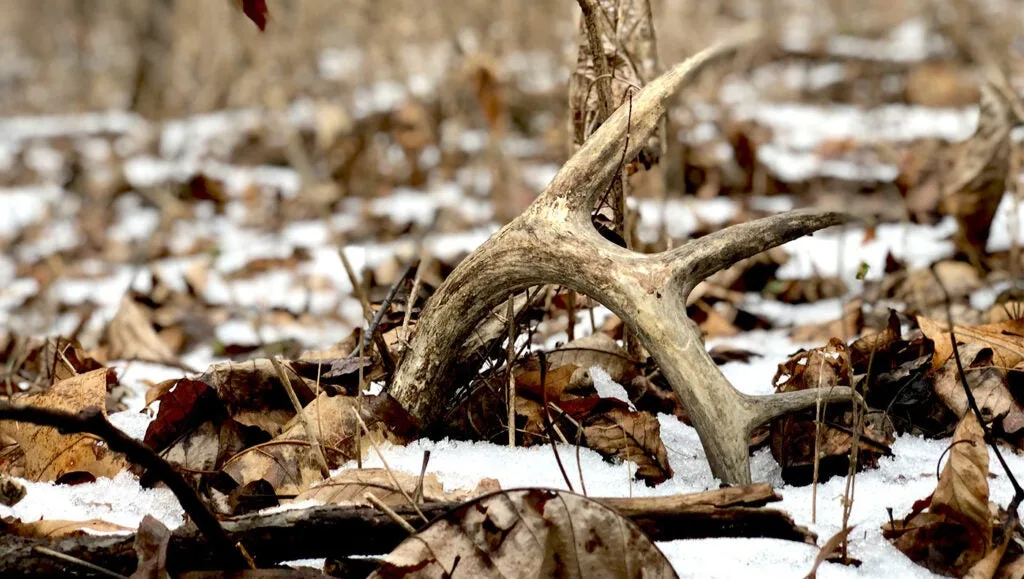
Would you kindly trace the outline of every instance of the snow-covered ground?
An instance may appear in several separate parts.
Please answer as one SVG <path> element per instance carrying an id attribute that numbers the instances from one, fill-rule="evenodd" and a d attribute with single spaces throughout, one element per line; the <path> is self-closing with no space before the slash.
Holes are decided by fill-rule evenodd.
<path id="1" fill-rule="evenodd" d="M 429 223 L 439 209 L 456 210 L 473 226 L 465 231 L 428 234 L 424 243 L 432 254 L 446 260 L 473 249 L 497 229 L 487 199 L 475 194 L 479 182 L 472 174 L 462 182 L 433 183 L 422 189 L 398 189 L 389 196 L 363 201 L 351 198 L 339 213 L 316 220 L 293 222 L 278 233 L 248 225 L 243 190 L 254 184 L 290 199 L 301 189 L 298 173 L 283 167 L 239 167 L 216 158 L 237 131 L 260 121 L 261 111 L 237 111 L 179 120 L 158 128 L 133 115 L 118 113 L 0 120 L 0 168 L 15 161 L 15 151 L 29 151 L 25 158 L 44 179 L 56 180 L 63 161 L 44 141 L 55 136 L 74 136 L 98 158 L 110 154 L 93 137 L 101 133 L 117 133 L 113 148 L 125 161 L 125 176 L 134 187 L 184 180 L 200 171 L 225 182 L 229 198 L 222 214 L 201 206 L 194 221 L 179 224 L 170 243 L 181 254 L 149 264 L 171 286 L 184 287 L 184 272 L 196 261 L 209 265 L 210 278 L 202 298 L 250 312 L 280 308 L 339 314 L 330 321 L 310 325 L 259 323 L 237 316 L 216 329 L 220 343 L 255 343 L 291 337 L 310 347 L 324 347 L 346 335 L 363 315 L 332 241 L 354 229 L 364 213 L 403 223 Z M 858 169 L 808 156 L 815 146 L 830 138 L 855 138 L 860 142 L 905 140 L 927 136 L 961 139 L 971 135 L 977 111 L 892 108 L 864 111 L 849 108 L 759 103 L 739 86 L 729 92 L 742 118 L 755 119 L 775 129 L 775 142 L 760 151 L 762 161 L 787 178 L 840 174 L 892 179 L 896 168 L 882 165 Z M 899 516 L 935 488 L 936 463 L 949 443 L 903 436 L 893 446 L 894 458 L 880 458 L 880 468 L 857 475 L 850 554 L 864 562 L 860 568 L 823 564 L 819 577 L 933 577 L 883 541 L 878 527 L 888 520 L 887 507 Z M 924 266 L 950 253 L 951 220 L 932 226 L 881 224 L 866 244 L 861 227 L 834 229 L 784 245 L 791 258 L 779 275 L 797 280 L 815 274 L 840 276 L 855 293 L 861 286 L 854 276 L 865 262 L 870 280 L 881 273 L 887 251 L 913 266 Z M 0 237 L 10 238 L 34 223 L 46 223 L 46 233 L 0 257 L 0 324 L 16 334 L 24 320 L 14 310 L 40 290 L 31 276 L 17 274 L 17 263 L 34 262 L 82 242 L 76 201 L 54 184 L 0 188 Z M 418 474 L 424 449 L 432 451 L 429 469 L 449 488 L 473 488 L 482 477 L 498 478 L 503 488 L 526 486 L 565 487 L 550 448 L 511 449 L 493 444 L 424 440 L 405 447 L 387 446 L 383 451 L 391 468 Z M 81 520 L 99 518 L 132 528 L 148 513 L 174 528 L 182 522 L 182 511 L 166 489 L 141 489 L 135 477 L 123 473 L 114 479 L 73 486 L 26 482 L 27 498 L 13 507 L 0 507 L 0 516 Z M 717 539 L 659 543 L 681 577 L 798 577 L 808 572 L 818 551 L 815 547 L 777 540 Z M 593 496 L 665 495 L 717 488 L 694 430 L 663 414 L 659 419 L 675 477 L 653 489 L 630 481 L 629 467 L 609 464 L 587 448 L 579 454 L 586 491 Z M 773 483 L 785 499 L 771 507 L 784 509 L 825 540 L 840 528 L 844 480 L 832 479 L 817 489 L 817 521 L 812 523 L 812 489 L 783 485 L 779 467 L 765 449 L 752 458 L 754 479 Z M 100 308 L 87 329 L 97 330 L 114 314 L 122 294 L 130 288 L 144 289 L 147 282 L 129 265 L 98 263 L 88 276 L 60 279 L 46 290 L 61 304 L 96 303 Z M 782 330 L 752 332 L 708 342 L 739 346 L 762 354 L 749 362 L 730 362 L 721 369 L 737 388 L 750 393 L 767 393 L 777 365 L 799 348 Z M 665 219 L 670 236 L 685 237 L 701 223 L 724 223 L 740 211 L 734 201 L 686 199 L 660 204 L 637 200 L 641 238 L 656 231 Z M 149 420 L 141 411 L 146 384 L 180 376 L 180 370 L 136 362 L 115 362 L 122 383 L 130 389 L 127 411 L 111 415 L 111 421 L 140 438 Z M 160 221 L 154 207 L 128 192 L 111 208 L 110 235 L 132 242 L 148 239 Z M 416 250 L 408 240 L 349 243 L 342 250 L 357 270 Z M 805 306 L 764 306 L 779 325 L 835 320 L 843 304 L 833 301 Z M 308 249 L 312 258 L 294 271 L 266 273 L 244 279 L 230 279 L 230 274 L 256 258 L 287 257 L 297 248 Z M 989 246 L 993 251 L 1008 248 L 1013 229 L 1024 219 L 1024 210 L 1008 194 L 1000 207 Z M 401 103 L 404 88 L 388 86 L 366 88 L 361 115 Z M 543 186 L 557 168 L 541 162 L 523 169 L 535 190 Z M 1013 494 L 1005 476 L 997 471 L 991 480 L 992 500 L 1005 505 Z M 200 369 L 217 359 L 210 348 L 201 348 L 184 357 L 187 364 Z M 77 320 L 58 316 L 44 331 L 67 333 Z M 213 240 L 214 252 L 189 254 L 187 250 L 198 239 Z M 753 201 L 782 210 L 794 203 L 786 197 Z M 345 53 L 322 64 L 332 70 L 344 68 Z M 1011 468 L 1024 474 L 1024 457 L 1009 456 Z M 159 155 L 144 152 L 142 143 L 156 138 Z M 462 139 L 463 150 L 478 150 L 483 140 Z M 297 123 L 303 118 L 301 105 L 285 113 Z M 312 292 L 307 285 L 314 276 L 328 283 Z M 365 466 L 380 466 L 376 456 L 368 456 Z M 574 448 L 562 448 L 562 456 L 575 456 Z M 602 392 L 616 392 L 614 385 L 603 384 Z M 860 50 L 844 44 L 835 50 Z"/>

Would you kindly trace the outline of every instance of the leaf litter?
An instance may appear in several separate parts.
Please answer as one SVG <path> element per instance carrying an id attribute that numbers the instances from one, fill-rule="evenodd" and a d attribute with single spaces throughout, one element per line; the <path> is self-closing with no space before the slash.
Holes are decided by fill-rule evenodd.
<path id="1" fill-rule="evenodd" d="M 405 484 L 416 480 L 418 452 L 432 450 L 430 494 L 442 483 L 472 489 L 481 476 L 494 476 L 505 489 L 516 484 L 565 486 L 546 443 L 555 424 L 564 440 L 555 446 L 580 472 L 592 494 L 658 494 L 715 487 L 694 432 L 683 423 L 686 413 L 650 360 L 627 352 L 614 317 L 594 321 L 593 305 L 580 299 L 581 312 L 554 298 L 525 308 L 521 322 L 530 339 L 514 341 L 511 363 L 495 350 L 478 353 L 482 370 L 452 410 L 452 440 L 403 440 L 374 427 L 387 416 L 387 396 L 357 398 L 370 383 L 387 384 L 386 358 L 376 353 L 353 355 L 362 335 L 337 343 L 365 315 L 333 247 L 345 243 L 371 302 L 378 304 L 395 280 L 388 267 L 419 238 L 436 259 L 417 295 L 405 283 L 380 329 L 388 349 L 400 354 L 405 337 L 401 321 L 429 296 L 458 259 L 494 229 L 490 214 L 474 221 L 472 192 L 457 184 L 428 185 L 415 159 L 442 137 L 431 104 L 409 99 L 400 106 L 365 118 L 296 128 L 343 162 L 334 168 L 346 187 L 365 177 L 346 173 L 346 153 L 377 132 L 397 141 L 404 160 L 380 154 L 379 196 L 338 202 L 337 221 L 302 223 L 325 209 L 317 195 L 298 195 L 291 172 L 273 172 L 269 124 L 250 130 L 248 147 L 197 168 L 144 155 L 120 160 L 123 179 L 97 184 L 68 183 L 69 189 L 96 187 L 120 199 L 121 222 L 136 222 L 143 235 L 111 229 L 84 210 L 74 231 L 83 244 L 63 240 L 48 248 L 45 221 L 14 227 L 21 249 L 38 245 L 47 262 L 25 250 L 11 281 L 35 283 L 35 293 L 3 313 L 27 328 L 23 335 L 4 335 L 7 391 L 53 409 L 150 407 L 145 441 L 236 505 L 250 493 L 323 499 L 322 476 L 311 458 L 313 444 L 327 451 L 334 479 L 354 478 L 356 490 L 386 486 L 380 471 L 354 470 L 377 462 L 351 411 L 366 411 L 371 435 Z M 928 576 L 889 555 L 879 537 L 858 534 L 883 520 L 884 506 L 907 507 L 911 491 L 935 487 L 927 515 L 968 528 L 970 540 L 955 568 L 963 571 L 1010 542 L 993 534 L 980 450 L 965 458 L 960 424 L 938 485 L 925 474 L 949 442 L 917 437 L 949 434 L 965 407 L 959 380 L 950 366 L 947 331 L 924 273 L 879 267 L 895 252 L 915 266 L 927 266 L 954 247 L 935 241 L 948 230 L 883 225 L 820 235 L 722 272 L 702 287 L 688 311 L 711 341 L 755 352 L 760 361 L 732 353 L 718 358 L 733 383 L 744 392 L 866 384 L 871 415 L 861 438 L 854 550 L 864 550 L 862 572 Z M 996 281 L 959 262 L 943 261 L 941 267 L 964 314 L 956 326 L 972 388 L 1003 442 L 1020 446 L 1019 330 L 1012 320 L 983 325 L 967 298 Z M 22 455 L 3 462 L 6 471 L 28 480 L 56 480 L 84 471 L 101 484 L 111 476 L 126 488 L 134 484 L 94 441 L 79 437 L 70 448 L 61 434 L 4 430 Z M 793 137 L 772 114 L 775 103 L 762 102 L 725 130 L 738 169 L 736 189 L 747 193 L 757 172 L 767 170 L 773 192 L 817 191 L 769 163 L 772 147 Z M 661 545 L 681 575 L 702 554 L 728 554 L 713 571 L 727 575 L 741 550 L 765 573 L 812 561 L 816 553 L 803 547 L 718 539 Z M 753 439 L 755 476 L 780 485 L 794 481 L 792 457 L 805 469 L 819 428 L 807 415 L 773 427 L 766 450 Z M 753 215 L 746 203 L 722 198 L 686 203 L 693 227 L 672 233 L 679 238 Z M 986 201 L 986 223 L 971 223 L 956 249 L 976 254 L 997 243 L 1000 195 Z M 817 156 L 834 163 L 871 144 L 876 135 L 821 135 L 808 130 Z M 518 450 L 491 445 L 508 425 L 493 422 L 509 374 L 517 387 Z M 856 428 L 844 409 L 826 411 L 825 453 L 844 462 Z M 291 406 L 268 358 L 283 352 L 291 361 L 292 385 L 318 438 L 313 440 Z M 908 324 L 871 300 L 850 299 L 875 282 L 916 321 Z M 698 197 L 728 193 L 729 171 L 709 163 Z M 491 132 L 497 130 L 503 95 L 493 87 L 479 94 Z M 14 512 L 22 517 L 61 489 L 35 484 Z M 142 240 L 146 275 L 121 269 L 131 254 L 125 237 Z M 807 490 L 786 485 L 785 507 L 806 521 Z M 243 2 L 243 10 L 261 30 L 269 23 L 264 2 Z M 156 372 L 128 381 L 139 361 L 175 368 L 170 376 Z M 842 493 L 826 471 L 819 495 L 834 501 Z M 162 568 L 160 538 L 140 559 Z M 841 530 L 834 518 L 821 517 L 815 528 L 829 535 Z M 85 259 L 93 249 L 109 262 L 101 274 Z M 941 209 L 927 197 L 912 208 L 924 216 Z M 852 267 L 867 264 L 869 284 L 857 282 Z M 262 167 L 231 165 L 244 155 L 253 155 Z M 145 218 L 141 206 L 160 208 L 156 224 Z M 1006 483 L 996 474 L 990 494 L 1006 493 Z M 51 312 L 46 324 L 29 323 L 36 312 Z M 641 209 L 641 231 L 657 228 Z M 149 127 L 171 138 L 175 125 Z M 55 327 L 63 337 L 39 341 Z M 326 353 L 298 358 L 301 349 Z M 844 259 L 852 247 L 863 259 Z M 803 122 L 822 110 L 798 114 Z M 82 462 L 85 446 L 95 460 Z M 449 174 L 467 167 L 441 166 Z M 909 193 L 923 183 L 903 183 Z M 433 223 L 425 235 L 414 227 Z M 634 477 L 656 486 L 632 485 Z"/>

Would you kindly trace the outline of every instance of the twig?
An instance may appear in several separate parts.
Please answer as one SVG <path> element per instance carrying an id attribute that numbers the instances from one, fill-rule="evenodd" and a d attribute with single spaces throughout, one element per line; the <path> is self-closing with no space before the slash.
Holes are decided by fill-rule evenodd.
<path id="1" fill-rule="evenodd" d="M 1017 508 L 1024 499 L 1024 490 L 1012 472 L 995 442 L 992 432 L 986 423 L 969 384 L 961 361 L 953 322 L 951 298 L 949 293 L 937 272 L 933 263 L 930 269 L 937 284 L 943 294 L 947 320 L 950 328 L 950 338 L 959 378 L 966 395 L 969 407 L 977 419 L 984 433 L 984 438 L 990 446 L 1005 472 L 1014 490 L 1014 495 L 1008 508 L 1011 518 L 1016 516 Z"/>
<path id="2" fill-rule="evenodd" d="M 818 488 L 820 464 L 820 451 L 822 439 L 822 403 L 821 390 L 822 372 L 825 358 L 821 355 L 820 365 L 818 371 L 818 383 L 816 387 L 818 391 L 818 396 L 816 400 L 815 417 L 815 437 L 813 450 L 814 454 L 812 484 L 812 500 L 811 519 L 812 524 L 816 523 L 817 492 Z"/>
<path id="3" fill-rule="evenodd" d="M 507 336 L 508 341 L 506 371 L 507 369 L 507 401 L 508 439 L 508 447 L 515 448 L 515 431 L 516 399 L 515 376 L 513 370 L 516 356 L 515 349 L 515 342 L 516 332 L 514 306 L 514 294 L 511 294 L 507 302 L 506 314 L 508 331 Z M 543 377 L 543 368 L 541 372 Z"/>
<path id="4" fill-rule="evenodd" d="M 411 321 L 412 313 L 422 282 L 423 273 L 430 261 L 430 257 L 425 250 L 422 254 L 413 279 L 413 284 L 406 302 L 406 310 L 403 318 L 402 331 L 403 340 L 408 341 L 409 335 L 409 331 L 408 327 Z"/>
<path id="5" fill-rule="evenodd" d="M 380 306 L 371 319 L 366 332 L 362 338 L 365 346 L 369 346 L 369 341 L 375 334 L 386 313 L 395 299 L 399 290 L 402 285 L 410 276 L 416 270 L 414 266 L 417 260 L 414 259 L 407 264 L 398 280 L 392 285 Z M 382 358 L 385 353 L 382 352 Z"/>
<path id="6" fill-rule="evenodd" d="M 32 549 L 38 553 L 82 568 L 103 576 L 121 579 L 130 579 L 125 576 L 76 557 L 59 552 L 43 546 L 36 546 Z"/>
<path id="7" fill-rule="evenodd" d="M 97 408 L 87 408 L 77 414 L 37 407 L 15 405 L 0 400 L 0 420 L 12 420 L 52 427 L 63 433 L 92 434 L 104 440 L 112 451 L 123 453 L 131 461 L 150 471 L 156 479 L 166 484 L 176 497 L 184 510 L 192 519 L 201 533 L 206 537 L 219 560 L 227 567 L 233 569 L 248 569 L 248 562 L 235 547 L 216 518 L 201 499 L 194 488 L 164 459 L 146 445 L 132 438 L 112 425 Z"/>
<path id="8" fill-rule="evenodd" d="M 369 321 L 372 316 L 372 308 L 368 298 L 351 265 L 344 251 L 344 247 L 338 251 L 338 253 L 347 276 L 353 288 L 353 293 L 361 304 L 365 318 Z"/>
<path id="9" fill-rule="evenodd" d="M 364 435 L 370 442 L 390 478 L 401 493 L 424 522 L 428 521 L 417 504 L 408 493 L 398 480 L 393 471 L 388 464 L 384 456 L 376 442 L 370 434 L 366 425 L 362 418 L 356 410 L 352 409 L 353 414 L 362 430 Z"/>
<path id="10" fill-rule="evenodd" d="M 306 415 L 302 406 L 291 384 L 286 371 L 278 357 L 269 358 L 279 379 L 284 387 L 310 442 L 310 446 L 313 455 L 319 466 L 323 478 L 326 479 L 330 476 L 329 468 L 324 455 L 323 450 L 320 445 L 320 436 L 314 429 L 312 424 Z"/>
<path id="11" fill-rule="evenodd" d="M 383 512 L 396 523 L 412 535 L 417 533 L 417 530 L 403 518 L 371 492 L 364 493 L 364 498 L 374 506 Z"/>
<path id="12" fill-rule="evenodd" d="M 545 353 L 541 349 L 538 353 L 540 367 L 540 382 L 544 412 L 543 416 L 548 438 L 552 448 L 556 462 L 569 490 L 575 492 L 574 488 L 569 478 L 559 455 L 553 433 L 553 423 L 548 409 L 548 405 L 546 385 L 547 362 Z"/>
<path id="13" fill-rule="evenodd" d="M 342 249 L 338 252 L 347 276 L 353 287 L 353 292 L 362 306 L 364 318 L 369 326 L 377 327 L 372 323 L 375 316 L 370 302 L 365 289 L 356 276 L 355 272 Z M 382 338 L 373 340 L 380 353 L 382 362 L 389 371 L 389 375 L 394 367 L 394 363 L 386 346 Z M 376 338 L 375 332 L 368 332 L 363 337 L 359 344 L 360 347 L 368 334 L 371 338 Z M 363 349 L 359 347 L 360 353 L 357 355 L 362 356 Z"/>
<path id="14" fill-rule="evenodd" d="M 417 482 L 416 491 L 414 495 L 414 498 L 417 504 L 423 501 L 423 493 L 424 479 L 431 454 L 430 450 L 424 450 L 420 474 Z"/>
<path id="15" fill-rule="evenodd" d="M 853 432 L 851 436 L 851 445 L 848 469 L 844 487 L 842 519 L 841 536 L 841 557 L 843 562 L 848 561 L 849 535 L 849 521 L 854 501 L 857 470 L 859 459 L 860 442 L 865 418 L 863 403 L 854 399 L 852 405 L 852 414 Z M 849 343 L 851 332 L 846 323 L 846 310 L 847 304 L 844 299 L 841 309 L 840 324 L 841 337 L 844 347 L 842 351 L 842 360 L 849 371 L 851 383 L 850 387 L 856 394 L 856 386 L 853 382 L 853 365 L 849 350 L 845 345 Z M 837 247 L 837 257 L 838 271 L 844 271 L 845 239 L 846 227 L 843 227 L 839 238 L 840 242 Z M 877 340 L 873 347 L 868 366 L 868 378 L 870 380 L 875 351 L 878 347 Z"/>
<path id="16" fill-rule="evenodd" d="M 585 484 L 580 457 L 580 452 L 583 430 L 582 425 L 578 422 L 570 415 L 553 403 L 548 402 L 547 408 L 558 413 L 559 417 L 566 420 L 576 428 L 575 453 L 578 474 L 581 486 L 581 492 L 584 496 L 588 496 Z"/>

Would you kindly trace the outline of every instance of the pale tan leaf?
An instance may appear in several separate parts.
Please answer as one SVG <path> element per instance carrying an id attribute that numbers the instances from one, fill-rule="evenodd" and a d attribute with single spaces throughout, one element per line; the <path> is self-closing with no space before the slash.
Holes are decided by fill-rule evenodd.
<path id="1" fill-rule="evenodd" d="M 973 343 L 992 348 L 995 356 L 994 364 L 1002 368 L 1012 368 L 1024 359 L 1024 321 L 1019 319 L 978 326 L 955 325 L 954 330 L 958 343 Z M 952 347 L 948 324 L 918 315 L 917 321 L 924 335 L 935 343 L 935 350 L 932 367 L 937 368 L 943 365 L 952 354 Z"/>
<path id="2" fill-rule="evenodd" d="M 408 504 L 407 498 L 395 485 L 392 474 L 408 496 L 415 497 L 420 477 L 399 471 L 394 471 L 390 474 L 383 468 L 347 469 L 295 496 L 295 501 L 314 500 L 329 504 L 343 504 L 370 505 L 365 496 L 367 492 L 373 493 L 375 497 L 385 504 L 394 507 Z M 421 500 L 426 502 L 435 501 L 461 502 L 488 492 L 500 490 L 500 484 L 494 479 L 483 479 L 475 489 L 467 490 L 445 491 L 443 485 L 435 474 L 429 473 L 423 476 Z"/>
<path id="3" fill-rule="evenodd" d="M 364 496 L 369 491 L 382 502 L 392 507 L 408 504 L 405 495 L 412 497 L 416 495 L 416 490 L 420 477 L 394 470 L 390 475 L 383 467 L 345 470 L 299 494 L 294 500 L 299 501 L 311 499 L 330 504 L 370 504 Z M 422 498 L 427 501 L 436 501 L 447 500 L 441 483 L 434 474 L 428 474 L 423 477 Z M 395 485 L 392 475 L 400 484 L 404 494 Z"/>
<path id="4" fill-rule="evenodd" d="M 837 532 L 822 546 L 817 555 L 810 571 L 806 576 L 806 579 L 815 579 L 817 576 L 817 571 L 821 564 L 825 562 L 829 557 L 836 553 L 854 528 L 854 526 L 846 526 Z"/>
<path id="5" fill-rule="evenodd" d="M 108 355 L 111 359 L 140 360 L 177 366 L 179 363 L 167 344 L 162 341 L 154 329 L 148 316 L 135 302 L 130 295 L 124 295 L 121 300 L 118 311 L 107 327 Z"/>
<path id="6" fill-rule="evenodd" d="M 992 517 L 989 507 L 989 496 L 988 477 L 989 455 L 982 428 L 973 413 L 968 413 L 961 421 L 954 434 L 947 461 L 941 473 L 931 502 L 930 511 L 956 521 L 968 528 L 971 536 L 972 547 L 967 558 L 976 561 L 982 558 L 990 549 L 992 533 Z"/>
<path id="7" fill-rule="evenodd" d="M 131 575 L 129 579 L 169 579 L 170 575 L 167 570 L 167 551 L 172 532 L 161 522 L 148 513 L 140 523 L 139 528 L 135 536 L 134 547 L 139 561 L 135 572 Z"/>
<path id="8" fill-rule="evenodd" d="M 54 428 L 10 421 L 0 421 L 0 433 L 14 438 L 24 451 L 25 459 L 24 478 L 36 481 L 54 481 L 66 474 L 74 472 L 85 472 L 97 477 L 112 477 L 127 467 L 127 463 L 121 454 L 112 452 L 98 437 L 85 434 L 62 434 Z M 90 408 L 99 408 L 104 414 L 107 389 L 107 369 L 99 369 L 60 381 L 44 393 L 16 398 L 16 403 L 54 410 L 59 410 L 74 413 Z"/>
<path id="9" fill-rule="evenodd" d="M 241 488 L 260 478 L 270 484 L 278 494 L 298 494 L 310 488 L 312 484 L 322 481 L 320 469 L 311 451 L 305 428 L 297 417 L 289 422 L 274 440 L 239 453 L 226 462 L 221 470 L 236 481 Z M 364 453 L 371 448 L 370 440 L 364 436 L 356 436 L 358 424 L 352 411 L 361 406 L 355 397 L 321 395 L 303 410 L 325 450 L 325 455 L 329 463 L 339 463 L 355 458 L 357 453 Z M 362 403 L 362 415 L 374 440 L 379 444 L 385 441 L 400 442 L 390 427 L 402 432 L 401 415 L 392 412 L 393 402 L 383 397 L 364 396 Z"/>
<path id="10" fill-rule="evenodd" d="M 75 537 L 90 534 L 113 533 L 132 533 L 133 529 L 98 519 L 92 519 L 84 521 L 52 520 L 41 520 L 29 522 L 15 522 L 8 525 L 6 531 L 12 534 L 27 538 L 46 538 L 50 539 Z"/>
<path id="11" fill-rule="evenodd" d="M 924 336 L 934 343 L 934 352 L 932 360 L 932 368 L 936 369 L 942 366 L 950 357 L 953 351 L 949 334 L 949 328 L 948 324 L 934 320 L 921 316 L 917 316 L 916 320 Z"/>

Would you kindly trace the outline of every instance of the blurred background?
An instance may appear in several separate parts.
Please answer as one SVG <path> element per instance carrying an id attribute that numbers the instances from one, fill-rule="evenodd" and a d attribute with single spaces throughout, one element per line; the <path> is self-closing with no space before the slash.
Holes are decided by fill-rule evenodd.
<path id="1" fill-rule="evenodd" d="M 373 303 L 380 301 L 414 255 L 432 258 L 420 290 L 425 298 L 460 258 L 529 204 L 570 154 L 567 86 L 577 58 L 579 7 L 575 2 L 268 0 L 269 23 L 262 34 L 233 1 L 165 0 L 0 0 L 0 246 L 0 319 L 11 334 L 63 333 L 96 348 L 106 343 L 106 325 L 128 289 L 177 356 L 204 346 L 195 366 L 214 354 L 246 350 L 283 340 L 298 348 L 331 344 L 363 321 L 364 309 L 336 253 L 342 247 Z M 796 206 L 843 207 L 898 229 L 868 227 L 857 242 L 773 264 L 762 283 L 733 288 L 774 299 L 786 278 L 830 278 L 800 300 L 844 297 L 861 262 L 876 282 L 895 262 L 921 266 L 950 253 L 956 225 L 938 205 L 942 184 L 977 125 L 980 84 L 994 75 L 1004 80 L 1004 93 L 1024 91 L 1024 6 L 1015 0 L 831 0 L 827 1 L 651 0 L 661 67 L 676 63 L 747 21 L 760 21 L 769 32 L 769 42 L 707 73 L 673 103 L 660 172 L 635 175 L 631 192 L 635 248 L 652 252 L 726 225 Z M 978 283 L 1005 283 L 1020 264 L 1013 231 L 1021 180 L 1010 178 L 983 250 L 996 260 L 981 268 Z M 1021 130 L 1012 133 L 1014 168 L 1006 174 L 1019 176 Z M 910 249 L 906 228 L 920 228 L 928 241 Z M 710 306 L 691 313 L 707 317 Z"/>

